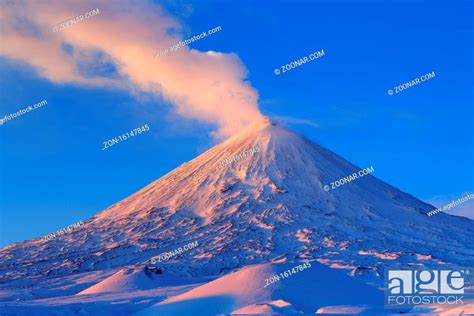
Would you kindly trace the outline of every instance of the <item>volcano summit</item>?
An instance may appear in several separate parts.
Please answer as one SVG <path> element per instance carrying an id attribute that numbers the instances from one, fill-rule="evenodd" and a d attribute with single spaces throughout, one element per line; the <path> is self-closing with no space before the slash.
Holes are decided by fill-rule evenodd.
<path id="1" fill-rule="evenodd" d="M 389 267 L 394 269 L 415 266 L 437 267 L 448 264 L 455 267 L 474 266 L 474 226 L 472 220 L 442 213 L 432 217 L 426 215 L 435 208 L 381 181 L 372 175 L 367 175 L 329 192 L 324 191 L 324 185 L 362 170 L 326 149 L 269 120 L 255 124 L 177 168 L 135 193 L 85 221 L 79 228 L 48 241 L 39 238 L 11 245 L 0 250 L 0 312 L 34 315 L 49 312 L 90 314 L 113 311 L 117 316 L 138 313 L 160 315 L 186 315 L 193 311 L 203 316 L 218 313 L 306 313 L 344 311 L 380 311 L 383 269 Z M 311 262 L 311 268 L 265 288 L 265 278 L 304 262 Z M 199 246 L 158 263 L 150 261 L 154 257 L 192 242 L 197 242 Z M 222 167 L 220 162 L 253 148 L 260 149 Z M 124 304 L 133 300 L 135 304 Z"/>

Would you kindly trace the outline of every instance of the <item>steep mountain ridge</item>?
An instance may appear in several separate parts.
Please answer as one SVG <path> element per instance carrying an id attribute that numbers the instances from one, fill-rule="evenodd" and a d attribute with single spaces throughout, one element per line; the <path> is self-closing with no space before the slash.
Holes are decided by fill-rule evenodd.
<path id="1" fill-rule="evenodd" d="M 114 269 L 130 265 L 150 264 L 150 258 L 193 241 L 199 241 L 199 246 L 186 253 L 159 264 L 162 269 L 183 276 L 200 277 L 225 274 L 248 265 L 271 262 L 291 262 L 303 259 L 318 261 L 333 268 L 343 269 L 367 282 L 380 286 L 380 276 L 385 265 L 400 266 L 423 264 L 433 266 L 448 263 L 461 266 L 473 266 L 474 248 L 467 240 L 474 240 L 474 226 L 471 220 L 442 213 L 429 217 L 425 214 L 433 207 L 369 175 L 327 192 L 322 188 L 335 180 L 348 176 L 361 169 L 322 147 L 269 120 L 265 120 L 248 127 L 239 134 L 213 147 L 189 162 L 185 163 L 137 192 L 85 221 L 80 228 L 48 241 L 37 239 L 11 245 L 0 251 L 0 281 L 26 284 L 81 272 Z M 219 167 L 220 162 L 256 146 L 259 150 L 223 167 Z"/>

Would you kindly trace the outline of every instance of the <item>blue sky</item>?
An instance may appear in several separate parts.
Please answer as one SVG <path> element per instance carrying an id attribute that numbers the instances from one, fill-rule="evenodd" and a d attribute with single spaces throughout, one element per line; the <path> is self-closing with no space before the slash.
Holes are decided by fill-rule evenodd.
<path id="1" fill-rule="evenodd" d="M 248 71 L 248 79 L 258 91 L 261 112 L 272 117 L 305 119 L 318 125 L 288 124 L 291 128 L 362 167 L 374 166 L 376 176 L 400 189 L 426 201 L 442 204 L 474 191 L 473 152 L 473 4 L 469 1 L 315 1 L 294 2 L 284 1 L 192 1 L 165 2 L 168 13 L 184 25 L 183 39 L 221 25 L 222 31 L 191 44 L 192 48 L 202 51 L 212 50 L 227 53 L 236 52 Z M 0 117 L 46 99 L 47 105 L 0 126 L 0 246 L 50 233 L 87 218 L 129 195 L 215 144 L 209 133 L 216 127 L 178 116 L 166 100 L 151 94 L 134 95 L 114 88 L 86 87 L 75 84 L 55 84 L 42 77 L 31 66 L 0 56 Z M 326 56 L 278 76 L 274 75 L 274 69 L 323 48 Z M 147 123 L 151 130 L 102 152 L 102 142 Z M 432 71 L 436 73 L 435 78 L 390 97 L 386 90 Z"/>

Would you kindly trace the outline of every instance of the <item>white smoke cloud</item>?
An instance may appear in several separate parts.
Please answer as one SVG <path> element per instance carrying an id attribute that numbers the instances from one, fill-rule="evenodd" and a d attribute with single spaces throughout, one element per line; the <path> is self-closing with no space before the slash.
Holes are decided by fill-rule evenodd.
<path id="1" fill-rule="evenodd" d="M 216 138 L 223 138 L 231 135 L 253 121 L 262 117 L 257 105 L 258 93 L 246 80 L 247 72 L 237 55 L 212 51 L 202 52 L 185 47 L 158 58 L 154 54 L 181 41 L 182 26 L 159 6 L 150 2 L 122 1 L 105 1 L 101 2 L 86 0 L 74 2 L 56 1 L 5 2 L 0 13 L 0 36 L 3 42 L 0 46 L 0 55 L 24 62 L 34 67 L 39 75 L 59 84 L 75 84 L 110 87 L 156 93 L 172 103 L 177 113 L 185 117 L 217 125 Z M 52 28 L 60 23 L 97 8 L 101 10 L 99 14 L 69 26 L 58 32 L 53 32 Z M 224 30 L 213 36 L 224 36 Z M 197 34 L 207 30 L 196 30 Z M 209 25 L 210 29 L 217 25 Z"/>

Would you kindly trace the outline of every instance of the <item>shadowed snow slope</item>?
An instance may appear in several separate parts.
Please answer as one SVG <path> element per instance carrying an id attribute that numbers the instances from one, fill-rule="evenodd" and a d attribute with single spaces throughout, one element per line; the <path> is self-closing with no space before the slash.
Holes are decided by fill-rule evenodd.
<path id="1" fill-rule="evenodd" d="M 170 274 L 163 275 L 159 269 L 145 269 L 138 267 L 133 268 L 124 268 L 108 278 L 81 292 L 77 295 L 87 294 L 108 293 L 125 292 L 137 290 L 146 290 L 166 286 L 187 284 L 183 281 Z"/>
<path id="2" fill-rule="evenodd" d="M 285 264 L 263 264 L 248 267 L 234 273 L 225 276 L 180 295 L 172 297 L 143 311 L 137 315 L 174 315 L 174 316 L 227 314 L 252 304 L 257 307 L 264 304 L 278 306 L 278 302 L 288 310 L 291 304 L 296 311 L 313 314 L 319 308 L 326 305 L 347 304 L 355 305 L 360 304 L 380 305 L 383 301 L 382 292 L 348 276 L 319 264 L 314 264 L 309 268 L 283 279 L 264 288 L 266 279 L 292 268 L 295 265 Z"/>
<path id="3" fill-rule="evenodd" d="M 30 298 L 40 292 L 44 297 L 58 292 L 43 290 L 54 287 L 52 281 L 83 272 L 107 270 L 137 265 L 142 268 L 154 256 L 178 248 L 197 240 L 198 246 L 157 264 L 163 271 L 183 278 L 220 277 L 249 265 L 275 262 L 291 264 L 302 260 L 321 263 L 380 287 L 384 267 L 404 267 L 412 265 L 440 266 L 447 263 L 456 266 L 474 266 L 474 226 L 472 220 L 441 213 L 431 217 L 426 215 L 433 207 L 369 175 L 355 180 L 329 192 L 323 190 L 323 186 L 372 165 L 369 160 L 361 169 L 316 144 L 305 139 L 285 128 L 266 120 L 248 127 L 240 133 L 184 164 L 135 193 L 84 222 L 80 228 L 48 241 L 37 239 L 14 244 L 4 248 L 0 252 L 0 290 L 17 289 L 16 296 Z M 125 276 L 122 271 L 117 281 L 113 277 L 99 287 L 87 291 L 116 290 L 129 287 L 127 282 L 118 280 Z M 224 305 L 235 303 L 235 298 L 220 295 Z M 221 161 L 237 156 L 237 160 L 222 167 Z M 132 288 L 149 286 L 148 282 L 133 282 Z M 82 284 L 74 294 L 89 288 L 92 284 Z M 252 303 L 250 299 L 238 305 L 247 309 Z M 260 295 L 269 295 L 268 302 L 274 299 L 266 289 Z M 250 154 L 250 148 L 259 148 Z M 114 286 L 107 286 L 112 279 Z"/>

